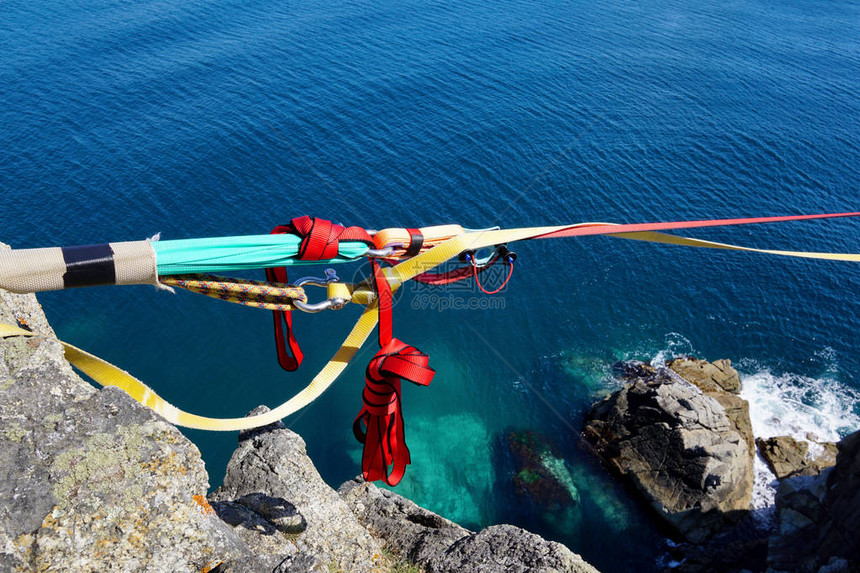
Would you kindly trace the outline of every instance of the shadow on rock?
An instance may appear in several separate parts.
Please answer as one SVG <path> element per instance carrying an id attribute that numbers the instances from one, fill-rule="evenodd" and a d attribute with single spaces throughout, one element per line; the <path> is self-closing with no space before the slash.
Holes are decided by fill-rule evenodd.
<path id="1" fill-rule="evenodd" d="M 303 532 L 307 527 L 307 522 L 294 505 L 285 499 L 271 496 L 261 493 L 254 493 L 243 496 L 231 501 L 213 501 L 211 505 L 218 516 L 225 522 L 234 527 L 241 526 L 248 530 L 267 535 L 272 535 L 279 531 L 283 533 L 296 534 Z"/>

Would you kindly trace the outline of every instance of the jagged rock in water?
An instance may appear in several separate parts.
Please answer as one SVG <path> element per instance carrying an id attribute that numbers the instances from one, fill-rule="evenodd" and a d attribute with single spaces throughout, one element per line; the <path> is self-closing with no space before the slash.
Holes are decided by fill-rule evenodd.
<path id="1" fill-rule="evenodd" d="M 778 529 L 769 542 L 768 563 L 772 571 L 792 571 L 805 572 L 830 571 L 835 572 L 860 571 L 860 461 L 860 432 L 856 432 L 837 443 L 838 453 L 835 466 L 824 470 L 820 475 L 790 477 L 781 481 L 776 498 Z"/>
<path id="2" fill-rule="evenodd" d="M 781 571 L 817 571 L 819 536 L 819 525 L 824 509 L 823 503 L 826 486 L 826 476 L 800 476 L 782 480 L 779 485 L 776 497 L 776 507 L 779 525 L 778 529 L 769 541 L 768 556 L 768 563 L 771 568 Z"/>
<path id="3" fill-rule="evenodd" d="M 514 474 L 512 478 L 515 493 L 520 499 L 525 498 L 534 513 L 554 531 L 570 535 L 579 530 L 582 519 L 579 492 L 569 469 L 549 438 L 530 430 L 507 431 L 504 435 L 505 444 L 512 455 L 514 464 Z"/>
<path id="4" fill-rule="evenodd" d="M 71 371 L 34 295 L 16 295 L 0 290 L 0 322 L 26 324 L 40 336 L 0 338 L 0 523 L 0 571 L 62 570 L 67 571 L 200 571 L 205 565 L 249 557 L 249 550 L 205 501 L 209 480 L 197 448 L 174 427 L 115 387 L 97 390 Z"/>
<path id="5" fill-rule="evenodd" d="M 371 571 L 386 564 L 379 544 L 357 520 L 344 501 L 322 479 L 306 452 L 305 444 L 301 437 L 279 422 L 240 433 L 238 447 L 229 461 L 223 485 L 210 495 L 210 502 L 221 512 L 234 512 L 233 521 L 241 519 L 241 507 L 253 514 L 235 526 L 247 543 L 264 551 L 312 556 L 336 569 L 353 572 Z M 292 524 L 293 531 L 285 532 L 264 508 L 281 503 L 280 516 Z M 258 518 L 275 529 L 267 536 L 261 536 L 254 530 L 259 527 Z M 248 415 L 264 412 L 269 409 L 261 405 Z"/>
<path id="6" fill-rule="evenodd" d="M 646 365 L 631 365 L 626 369 L 634 375 L 633 381 L 591 408 L 583 435 L 612 470 L 629 479 L 655 509 L 691 541 L 701 542 L 747 514 L 750 507 L 753 481 L 751 426 L 747 410 L 744 420 L 732 419 L 719 399 L 709 394 L 718 392 L 712 388 L 707 394 L 669 369 L 654 369 Z M 733 403 L 734 395 L 719 391 L 730 399 L 735 417 L 743 418 L 744 408 Z"/>
<path id="7" fill-rule="evenodd" d="M 667 363 L 668 367 L 684 379 L 698 387 L 704 395 L 713 398 L 723 406 L 727 416 L 741 435 L 746 440 L 751 460 L 755 457 L 754 437 L 749 410 L 749 403 L 738 395 L 741 389 L 741 384 L 738 372 L 731 365 L 731 361 L 726 358 L 712 362 L 687 357 L 673 359 Z"/>
<path id="8" fill-rule="evenodd" d="M 765 439 L 757 438 L 756 443 L 758 450 L 778 479 L 800 475 L 818 475 L 825 469 L 835 465 L 837 449 L 835 444 L 831 442 L 814 442 L 811 449 L 809 441 L 797 440 L 790 436 L 778 436 Z"/>
<path id="9" fill-rule="evenodd" d="M 342 485 L 339 492 L 365 527 L 375 536 L 383 539 L 388 549 L 429 573 L 458 572 L 506 573 L 511 572 L 546 572 L 597 573 L 595 569 L 562 544 L 545 540 L 539 536 L 510 525 L 491 526 L 477 533 L 473 533 L 419 506 L 391 491 L 378 488 L 357 478 Z"/>
<path id="10" fill-rule="evenodd" d="M 833 557 L 844 558 L 852 562 L 860 571 L 860 430 L 840 441 L 837 445 L 838 449 L 837 460 L 827 479 L 827 490 L 824 500 L 825 511 L 829 519 L 821 527 L 822 534 L 819 551 L 819 561 L 824 564 Z"/>
<path id="11" fill-rule="evenodd" d="M 686 380 L 694 384 L 705 392 L 726 392 L 737 395 L 741 390 L 741 383 L 738 373 L 731 365 L 731 361 L 727 359 L 717 360 L 713 362 L 687 357 L 679 357 L 668 362 L 666 365 Z"/>

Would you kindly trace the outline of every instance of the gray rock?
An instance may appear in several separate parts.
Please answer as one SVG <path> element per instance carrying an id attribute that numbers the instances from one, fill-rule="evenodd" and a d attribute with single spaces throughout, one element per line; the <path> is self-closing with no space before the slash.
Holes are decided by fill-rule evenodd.
<path id="1" fill-rule="evenodd" d="M 724 408 L 726 415 L 746 442 L 752 459 L 755 453 L 754 436 L 749 411 L 749 403 L 738 396 L 741 389 L 741 385 L 738 372 L 731 365 L 731 361 L 727 359 L 717 360 L 712 363 L 692 358 L 678 358 L 668 362 L 668 367 L 683 378 L 700 389 L 704 395 L 715 399 Z"/>
<path id="2" fill-rule="evenodd" d="M 775 502 L 778 519 L 778 528 L 769 540 L 767 564 L 773 569 L 779 571 L 817 571 L 818 557 L 816 551 L 819 544 L 819 527 L 818 523 L 822 516 L 826 480 L 824 476 L 800 476 L 781 480 Z"/>
<path id="3" fill-rule="evenodd" d="M 278 530 L 284 533 L 301 533 L 306 529 L 307 525 L 303 517 L 291 503 L 280 498 L 276 498 L 259 493 L 239 497 L 235 502 L 263 517 Z"/>
<path id="4" fill-rule="evenodd" d="M 717 360 L 713 362 L 687 357 L 682 357 L 670 361 L 666 365 L 686 380 L 694 384 L 705 392 L 726 392 L 737 395 L 741 390 L 741 383 L 738 373 L 731 365 L 731 361 L 727 359 Z"/>
<path id="5" fill-rule="evenodd" d="M 838 454 L 835 466 L 825 470 L 819 475 L 790 477 L 781 481 L 776 498 L 778 530 L 769 540 L 768 564 L 773 571 L 796 571 L 805 572 L 828 571 L 860 571 L 860 499 L 860 432 L 856 432 L 838 443 Z"/>
<path id="6" fill-rule="evenodd" d="M 756 443 L 758 450 L 778 479 L 800 475 L 819 475 L 825 468 L 835 466 L 836 458 L 836 445 L 830 442 L 815 442 L 813 446 L 814 450 L 810 448 L 810 443 L 802 440 L 797 440 L 790 436 L 778 436 L 765 439 L 757 438 Z"/>
<path id="7" fill-rule="evenodd" d="M 228 465 L 223 485 L 210 496 L 210 501 L 221 511 L 241 512 L 240 506 L 258 516 L 240 523 L 237 529 L 243 540 L 259 552 L 311 556 L 335 569 L 352 572 L 370 571 L 376 567 L 387 565 L 379 544 L 358 521 L 344 501 L 323 481 L 306 452 L 304 440 L 278 422 L 265 427 L 242 432 L 239 438 L 239 444 Z M 260 500 L 262 495 L 269 498 L 278 498 L 292 505 L 305 522 L 306 528 L 301 532 L 283 533 L 266 513 L 265 505 L 250 500 Z M 266 407 L 259 407 L 250 414 L 268 411 Z M 264 535 L 267 522 L 273 531 Z"/>
<path id="8" fill-rule="evenodd" d="M 331 573 L 329 567 L 313 556 L 305 554 L 295 554 L 286 556 L 267 554 L 263 552 L 254 554 L 244 558 L 234 560 L 220 569 L 217 569 L 215 573 Z"/>
<path id="9" fill-rule="evenodd" d="M 819 551 L 819 562 L 826 563 L 832 557 L 844 558 L 860 570 L 860 514 L 860 430 L 841 440 L 837 445 L 838 449 L 837 462 L 827 477 L 827 489 L 824 501 L 824 508 L 827 518 L 821 524 L 821 539 Z"/>
<path id="10" fill-rule="evenodd" d="M 636 380 L 594 406 L 589 415 L 583 435 L 612 470 L 629 479 L 655 509 L 691 541 L 701 542 L 747 514 L 750 507 L 753 479 L 751 433 L 746 434 L 745 426 L 749 424 L 747 412 L 745 424 L 738 424 L 728 416 L 726 408 L 716 399 L 668 369 L 627 369 L 637 376 Z M 722 392 L 723 396 L 733 399 L 738 397 Z"/>
<path id="11" fill-rule="evenodd" d="M 808 450 L 808 442 L 799 441 L 790 436 L 778 436 L 769 438 L 756 438 L 756 445 L 763 458 L 779 480 L 794 474 L 800 475 Z"/>
<path id="12" fill-rule="evenodd" d="M 443 554 L 435 556 L 424 566 L 428 573 L 456 572 L 463 573 L 488 573 L 492 572 L 509 573 L 539 572 L 543 573 L 558 572 L 597 573 L 595 569 L 562 544 L 545 540 L 536 535 L 511 525 L 495 525 L 487 528 L 476 534 L 470 535 L 456 542 Z"/>
<path id="13" fill-rule="evenodd" d="M 471 534 L 471 532 L 448 520 L 415 504 L 411 501 L 389 490 L 380 488 L 373 484 L 358 478 L 342 485 L 337 491 L 361 523 L 375 537 L 383 540 L 386 548 L 408 562 L 422 564 L 448 549 L 454 542 Z"/>
<path id="14" fill-rule="evenodd" d="M 34 296 L 11 294 L 0 290 L 0 321 L 29 325 L 40 336 L 0 339 L 0 506 L 0 570 L 149 571 L 200 571 L 204 566 L 248 555 L 248 550 L 230 528 L 219 519 L 204 498 L 209 481 L 198 451 L 177 429 L 115 387 L 97 390 L 72 372 Z"/>
<path id="15" fill-rule="evenodd" d="M 562 544 L 551 542 L 514 526 L 502 525 L 487 528 L 478 533 L 473 533 L 442 517 L 419 506 L 397 494 L 357 478 L 342 485 L 338 491 L 361 522 L 372 534 L 384 541 L 386 549 L 428 572 L 493 572 L 528 571 L 594 573 L 595 569 Z"/>
<path id="16" fill-rule="evenodd" d="M 268 496 L 264 494 L 251 494 L 232 501 L 212 501 L 211 505 L 218 516 L 228 524 L 234 527 L 241 526 L 245 529 L 266 535 L 271 535 L 276 531 L 289 534 L 297 534 L 302 532 L 308 527 L 304 518 L 291 503 L 285 500 Z"/>

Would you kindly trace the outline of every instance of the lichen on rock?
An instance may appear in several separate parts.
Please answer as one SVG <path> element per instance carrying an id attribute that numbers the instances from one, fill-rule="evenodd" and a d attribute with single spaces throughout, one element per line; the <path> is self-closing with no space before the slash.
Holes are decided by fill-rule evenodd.
<path id="1" fill-rule="evenodd" d="M 324 482 L 306 453 L 303 440 L 280 423 L 241 433 L 222 486 L 207 498 L 208 478 L 199 450 L 179 430 L 114 386 L 97 389 L 74 374 L 34 295 L 14 295 L 0 290 L 0 321 L 29 328 L 37 335 L 0 338 L 0 571 L 95 571 L 256 573 L 264 570 L 284 573 L 340 571 L 367 572 L 402 570 L 408 559 L 382 550 L 383 545 L 394 547 L 393 538 L 372 529 L 356 498 L 342 497 Z M 551 543 L 517 528 L 489 530 L 476 534 L 400 498 L 414 521 L 400 521 L 397 512 L 387 514 L 403 536 L 403 547 L 425 547 L 418 551 L 428 571 L 516 571 L 533 562 L 535 571 L 595 571 L 561 544 Z M 373 511 L 388 511 L 392 506 L 368 504 Z M 365 483 L 381 499 L 390 494 Z"/>
<path id="2" fill-rule="evenodd" d="M 246 554 L 247 550 L 232 531 L 215 516 L 202 514 L 191 496 L 207 492 L 208 478 L 198 451 L 178 430 L 116 388 L 95 389 L 71 371 L 34 295 L 13 295 L 0 290 L 0 320 L 34 329 L 40 336 L 0 338 L 0 418 L 0 500 L 0 570 L 23 571 L 46 570 L 100 571 L 117 570 L 154 571 L 195 571 L 214 560 L 226 560 Z"/>

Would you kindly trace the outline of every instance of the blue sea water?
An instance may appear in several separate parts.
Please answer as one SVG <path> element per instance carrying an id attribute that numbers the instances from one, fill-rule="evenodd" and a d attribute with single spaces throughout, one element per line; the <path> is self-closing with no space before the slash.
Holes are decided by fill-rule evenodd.
<path id="1" fill-rule="evenodd" d="M 262 233 L 303 213 L 375 229 L 457 222 L 469 227 L 513 227 L 588 221 L 636 222 L 860 210 L 860 5 L 855 1 L 593 2 L 280 2 L 86 1 L 4 2 L 0 31 L 0 240 L 21 248 L 142 239 L 160 231 L 164 239 Z M 810 429 L 832 439 L 860 427 L 860 357 L 858 353 L 860 273 L 856 264 L 798 260 L 588 237 L 517 244 L 519 259 L 510 286 L 490 300 L 473 288 L 436 291 L 407 287 L 395 307 L 395 335 L 427 352 L 438 373 L 430 388 L 405 388 L 404 405 L 413 463 L 398 490 L 470 528 L 511 521 L 563 542 L 604 571 L 647 570 L 659 556 L 665 532 L 583 451 L 577 435 L 587 406 L 615 386 L 610 365 L 625 358 L 655 360 L 677 353 L 734 360 L 745 378 L 757 428 L 798 432 Z M 172 295 L 144 286 L 45 293 L 39 296 L 59 336 L 123 366 L 184 410 L 218 416 L 241 415 L 262 402 L 274 406 L 306 384 L 344 337 L 359 309 L 295 318 L 307 361 L 297 374 L 280 372 L 273 356 L 269 314 L 183 293 Z M 372 344 L 318 402 L 285 421 L 305 438 L 323 477 L 334 486 L 357 474 L 360 451 L 351 434 Z M 555 443 L 564 476 L 581 498 L 576 508 L 561 516 L 515 495 L 505 437 L 513 430 L 537 431 Z M 695 237 L 766 248 L 860 253 L 860 221 L 848 219 L 690 231 Z M 190 431 L 217 486 L 236 436 Z M 352 265 L 337 270 L 348 279 L 367 271 Z"/>

